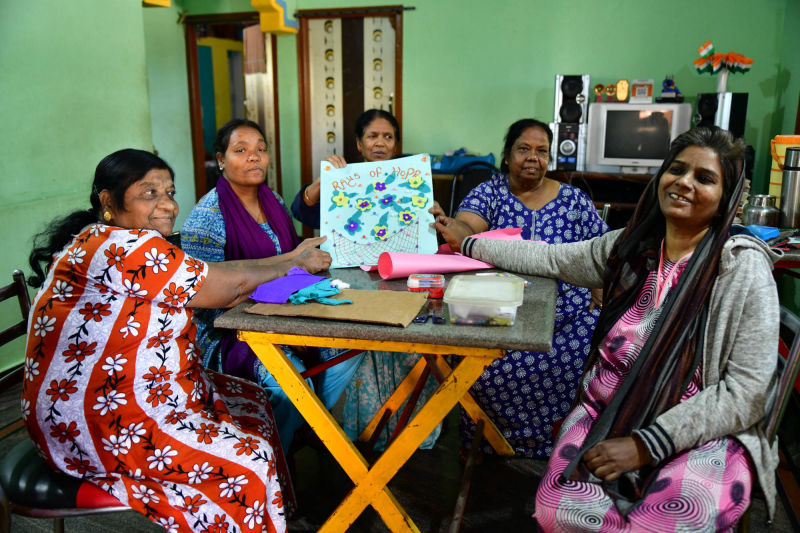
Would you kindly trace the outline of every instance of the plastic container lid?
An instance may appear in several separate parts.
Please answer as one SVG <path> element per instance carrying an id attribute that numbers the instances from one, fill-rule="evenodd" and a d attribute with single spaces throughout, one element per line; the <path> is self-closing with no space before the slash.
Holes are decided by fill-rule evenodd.
<path id="1" fill-rule="evenodd" d="M 408 276 L 407 284 L 408 288 L 412 289 L 435 288 L 443 288 L 445 283 L 444 276 L 440 274 L 412 274 Z"/>
<path id="2" fill-rule="evenodd" d="M 518 306 L 522 304 L 524 295 L 524 279 L 514 276 L 503 277 L 497 276 L 463 275 L 456 275 L 451 279 L 444 296 L 444 302 L 450 304 L 461 304 L 498 307 L 511 306 Z"/>

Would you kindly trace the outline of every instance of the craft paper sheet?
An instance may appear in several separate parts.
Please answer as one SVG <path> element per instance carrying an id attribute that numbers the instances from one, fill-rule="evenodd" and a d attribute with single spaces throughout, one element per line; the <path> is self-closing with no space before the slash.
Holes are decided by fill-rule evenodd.
<path id="1" fill-rule="evenodd" d="M 421 253 L 434 254 L 437 249 L 436 230 L 430 227 L 434 217 L 428 212 L 433 203 L 433 191 L 429 157 L 426 153 L 387 161 L 350 164 L 339 170 L 325 160 L 321 164 L 321 221 L 320 234 L 328 239 L 320 246 L 332 256 L 332 268 L 368 265 L 377 265 L 380 254 L 386 252 Z"/>

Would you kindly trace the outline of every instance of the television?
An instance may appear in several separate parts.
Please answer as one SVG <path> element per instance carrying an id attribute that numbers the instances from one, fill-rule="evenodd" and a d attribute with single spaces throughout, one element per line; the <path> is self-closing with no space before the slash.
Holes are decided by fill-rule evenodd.
<path id="1" fill-rule="evenodd" d="M 586 170 L 592 172 L 647 174 L 656 172 L 668 153 L 670 144 L 677 136 L 691 128 L 691 103 L 649 103 L 645 104 L 596 102 L 589 105 L 587 139 Z"/>

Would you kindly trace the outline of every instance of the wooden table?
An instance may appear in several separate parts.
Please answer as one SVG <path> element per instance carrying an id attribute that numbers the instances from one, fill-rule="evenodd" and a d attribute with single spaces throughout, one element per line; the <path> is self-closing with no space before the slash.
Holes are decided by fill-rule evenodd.
<path id="1" fill-rule="evenodd" d="M 467 392 L 491 361 L 503 357 L 505 349 L 548 351 L 551 347 L 557 282 L 549 279 L 521 276 L 532 283 L 525 289 L 524 303 L 518 310 L 515 323 L 512 327 L 486 327 L 450 324 L 446 309 L 444 315 L 448 322 L 440 325 L 413 323 L 406 328 L 364 323 L 257 315 L 244 312 L 253 302 L 241 304 L 225 313 L 214 322 L 216 327 L 239 330 L 239 338 L 247 342 L 353 482 L 355 486 L 319 531 L 346 531 L 368 505 L 372 505 L 392 532 L 420 531 L 386 485 L 431 432 L 459 402 L 475 420 L 484 419 L 485 438 L 499 454 L 513 455 L 513 450 Z M 297 345 L 426 354 L 404 380 L 382 409 L 401 404 L 409 394 L 427 364 L 443 375 L 443 380 L 432 396 L 396 437 L 371 467 L 340 426 L 282 351 L 279 345 Z M 406 290 L 406 279 L 384 281 L 376 274 L 354 269 L 333 269 L 328 276 L 341 279 L 357 289 Z M 444 355 L 462 356 L 461 362 L 452 369 L 444 359 Z M 383 411 L 380 411 L 360 439 L 367 439 Z"/>

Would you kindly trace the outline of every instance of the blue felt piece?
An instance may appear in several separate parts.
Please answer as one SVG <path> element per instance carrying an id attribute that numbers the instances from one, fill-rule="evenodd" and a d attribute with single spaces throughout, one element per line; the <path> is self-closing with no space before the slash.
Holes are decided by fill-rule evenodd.
<path id="1" fill-rule="evenodd" d="M 352 303 L 352 300 L 337 300 L 329 297 L 340 293 L 341 290 L 330 285 L 330 279 L 326 278 L 318 282 L 302 289 L 293 294 L 288 301 L 294 304 L 301 304 L 313 301 L 330 305 L 337 305 L 347 303 Z"/>

